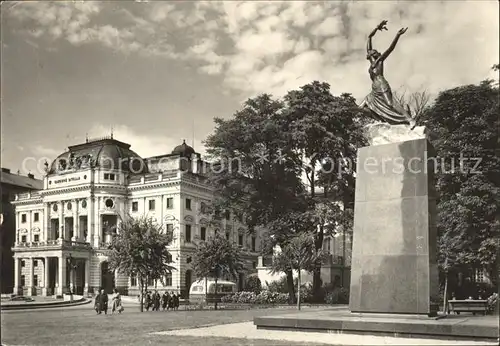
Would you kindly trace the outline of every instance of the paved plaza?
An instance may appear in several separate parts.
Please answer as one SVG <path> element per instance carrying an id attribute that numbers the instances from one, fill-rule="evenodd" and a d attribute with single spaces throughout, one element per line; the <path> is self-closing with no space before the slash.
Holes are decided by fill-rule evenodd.
<path id="1" fill-rule="evenodd" d="M 323 333 L 257 330 L 252 321 L 254 317 L 293 313 L 298 313 L 293 309 L 224 310 L 214 311 L 138 312 L 138 305 L 127 305 L 125 312 L 120 315 L 96 315 L 92 308 L 92 303 L 84 306 L 4 312 L 1 314 L 2 328 L 2 345 L 137 345 L 141 344 L 156 345 L 250 345 L 317 345 L 321 344 L 338 345 L 489 345 L 494 343 L 463 341 L 451 341 L 420 339 L 412 339 L 366 336 L 342 335 Z M 322 312 L 325 308 L 306 308 L 303 313 L 311 312 L 315 309 Z"/>

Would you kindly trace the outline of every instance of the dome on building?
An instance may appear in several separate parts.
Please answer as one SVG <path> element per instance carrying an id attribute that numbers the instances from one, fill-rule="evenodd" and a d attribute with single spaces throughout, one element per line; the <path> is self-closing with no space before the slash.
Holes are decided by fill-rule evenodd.
<path id="1" fill-rule="evenodd" d="M 51 164 L 47 174 L 61 173 L 68 171 L 75 171 L 87 169 L 92 166 L 104 169 L 114 169 L 139 174 L 147 172 L 147 166 L 143 159 L 138 154 L 131 150 L 129 144 L 115 140 L 111 137 L 92 141 L 88 141 L 85 143 L 69 147 L 67 151 L 58 156 Z"/>
<path id="2" fill-rule="evenodd" d="M 181 155 L 179 156 L 187 157 L 191 158 L 191 155 L 195 153 L 195 150 L 190 146 L 185 143 L 185 140 L 183 140 L 183 143 L 173 149 L 172 154 Z"/>

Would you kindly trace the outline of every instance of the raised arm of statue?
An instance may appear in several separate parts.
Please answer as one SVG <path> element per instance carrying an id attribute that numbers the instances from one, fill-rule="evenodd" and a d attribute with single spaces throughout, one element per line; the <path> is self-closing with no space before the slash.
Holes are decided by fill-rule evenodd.
<path id="1" fill-rule="evenodd" d="M 376 33 L 378 31 L 387 30 L 387 28 L 386 26 L 388 21 L 387 20 L 383 20 L 376 28 L 372 30 L 368 37 L 367 44 L 367 53 L 373 49 L 372 46 L 372 39 Z"/>
<path id="2" fill-rule="evenodd" d="M 399 30 L 396 36 L 393 40 L 390 46 L 378 59 L 378 61 L 384 61 L 392 52 L 396 46 L 399 39 L 408 29 L 409 28 L 403 28 Z"/>

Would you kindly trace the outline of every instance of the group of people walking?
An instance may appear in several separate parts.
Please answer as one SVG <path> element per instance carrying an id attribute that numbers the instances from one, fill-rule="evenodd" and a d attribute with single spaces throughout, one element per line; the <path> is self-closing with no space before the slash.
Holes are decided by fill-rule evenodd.
<path id="1" fill-rule="evenodd" d="M 103 311 L 107 316 L 108 308 L 108 300 L 109 302 L 108 294 L 105 293 L 104 288 L 95 296 L 95 303 L 94 308 L 97 314 L 102 314 Z M 121 313 L 124 309 L 122 304 L 121 297 L 117 289 L 114 289 L 111 300 L 112 304 L 112 315 L 116 312 Z"/>
<path id="2" fill-rule="evenodd" d="M 150 308 L 154 311 L 160 311 L 160 305 L 163 310 L 177 310 L 179 306 L 179 296 L 173 292 L 169 293 L 165 291 L 162 296 L 158 291 L 153 292 L 148 291 L 144 298 L 144 306 L 148 312 Z"/>

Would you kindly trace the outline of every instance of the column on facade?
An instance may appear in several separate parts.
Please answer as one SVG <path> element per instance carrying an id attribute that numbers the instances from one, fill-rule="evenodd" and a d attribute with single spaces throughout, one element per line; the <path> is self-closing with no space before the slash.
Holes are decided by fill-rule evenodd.
<path id="1" fill-rule="evenodd" d="M 42 236 L 42 240 L 44 241 L 48 241 L 50 237 L 49 231 L 50 223 L 50 207 L 49 203 L 45 203 L 44 208 L 43 216 L 44 218 L 44 227 L 43 225 L 44 230 Z"/>
<path id="2" fill-rule="evenodd" d="M 86 242 L 91 243 L 89 244 L 93 245 L 94 233 L 95 224 L 94 223 L 94 197 L 89 197 L 87 205 L 88 205 L 87 220 L 88 224 L 87 228 L 87 237 Z"/>
<path id="3" fill-rule="evenodd" d="M 59 216 L 59 239 L 66 239 L 65 235 L 66 231 L 64 221 L 63 207 L 63 203 L 61 200 L 58 204 Z"/>
<path id="4" fill-rule="evenodd" d="M 71 240 L 77 240 L 77 242 L 80 238 L 79 230 L 78 217 L 78 200 L 73 200 L 72 203 L 74 204 L 73 215 L 73 239 Z"/>
<path id="5" fill-rule="evenodd" d="M 89 259 L 85 259 L 84 263 L 85 267 L 85 277 L 84 282 L 85 280 L 84 289 L 84 295 L 88 294 L 88 292 L 90 284 L 90 272 L 91 260 Z"/>
<path id="6" fill-rule="evenodd" d="M 16 221 L 15 231 L 16 235 L 16 243 L 20 243 L 21 239 L 19 231 L 20 227 L 20 213 L 18 212 L 17 211 L 15 215 Z"/>
<path id="7" fill-rule="evenodd" d="M 27 214 L 27 221 L 28 239 L 28 243 L 34 242 L 33 241 L 34 239 L 33 234 L 32 219 L 33 215 L 32 211 L 28 211 Z"/>
<path id="8" fill-rule="evenodd" d="M 44 281 L 43 287 L 44 285 L 45 295 L 49 294 L 48 293 L 47 290 L 49 287 L 49 277 L 50 279 L 49 272 L 49 257 L 45 257 L 44 260 Z"/>
<path id="9" fill-rule="evenodd" d="M 59 258 L 58 256 L 58 286 L 57 293 L 58 295 L 62 295 L 65 291 L 66 287 L 66 259 L 64 256 L 60 256 Z"/>
<path id="10" fill-rule="evenodd" d="M 34 284 L 34 259 L 35 258 L 31 257 L 29 259 L 29 288 L 28 295 L 30 295 L 31 296 L 36 288 Z"/>
<path id="11" fill-rule="evenodd" d="M 101 238 L 101 219 L 99 213 L 99 208 L 101 197 L 95 197 L 94 203 L 94 226 L 95 224 L 94 231 L 94 237 L 95 241 L 94 242 L 94 246 L 98 248 L 99 247 L 101 242 L 105 240 Z"/>
<path id="12" fill-rule="evenodd" d="M 163 225 L 164 223 L 163 219 L 164 217 L 164 197 L 166 197 L 162 194 L 160 197 L 160 214 L 159 212 L 160 220 L 160 225 Z"/>
<path id="13" fill-rule="evenodd" d="M 15 257 L 14 258 L 14 294 L 18 294 L 19 288 L 20 266 L 19 265 L 19 258 Z"/>

